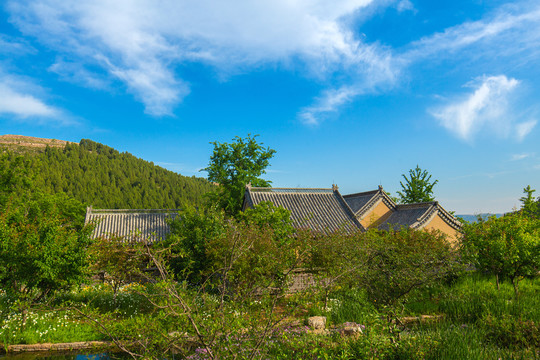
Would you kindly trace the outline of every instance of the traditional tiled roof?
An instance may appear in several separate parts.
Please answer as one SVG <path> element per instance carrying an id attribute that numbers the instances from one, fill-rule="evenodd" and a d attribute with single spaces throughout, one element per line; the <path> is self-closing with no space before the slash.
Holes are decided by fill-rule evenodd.
<path id="1" fill-rule="evenodd" d="M 354 212 L 357 218 L 360 219 L 364 217 L 368 213 L 381 201 L 389 208 L 392 210 L 395 209 L 396 205 L 392 199 L 388 196 L 381 186 L 376 190 L 346 195 L 343 196 L 343 197 L 347 203 Z"/>
<path id="2" fill-rule="evenodd" d="M 94 223 L 95 227 L 92 234 L 92 238 L 116 236 L 120 236 L 128 240 L 145 239 L 151 242 L 165 238 L 170 231 L 169 226 L 166 221 L 166 219 L 175 217 L 179 210 L 127 210 L 105 209 L 94 209 L 90 206 L 87 210 L 85 224 Z"/>
<path id="3" fill-rule="evenodd" d="M 389 217 L 382 223 L 378 227 L 379 229 L 388 230 L 391 228 L 398 230 L 401 226 L 406 226 L 415 229 L 421 229 L 425 226 L 437 215 L 438 215 L 448 224 L 455 229 L 459 229 L 461 227 L 461 223 L 456 218 L 441 207 L 439 203 L 436 201 L 434 202 L 430 202 L 411 204 L 396 205 L 395 209 Z"/>
<path id="4" fill-rule="evenodd" d="M 291 212 L 291 219 L 295 227 L 300 228 L 305 228 L 324 233 L 328 233 L 340 230 L 352 232 L 364 229 L 358 221 L 350 208 L 339 192 L 336 185 L 332 189 L 280 188 L 264 188 L 250 187 L 249 184 L 246 189 L 243 209 L 255 206 L 261 202 L 268 201 L 277 206 L 283 207 Z"/>

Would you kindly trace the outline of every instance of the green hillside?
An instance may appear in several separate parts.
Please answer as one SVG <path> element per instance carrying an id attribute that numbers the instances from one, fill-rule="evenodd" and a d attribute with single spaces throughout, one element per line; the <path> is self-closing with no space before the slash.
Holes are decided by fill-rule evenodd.
<path id="1" fill-rule="evenodd" d="M 63 193 L 95 208 L 154 209 L 172 209 L 181 208 L 187 204 L 200 205 L 203 194 L 212 190 L 214 186 L 204 179 L 193 177 L 186 177 L 160 167 L 125 152 L 121 153 L 113 148 L 85 139 L 78 144 L 53 140 L 7 135 L 0 137 L 0 166 L 5 169 L 18 160 L 16 170 L 30 180 L 32 190 L 50 194 Z"/>

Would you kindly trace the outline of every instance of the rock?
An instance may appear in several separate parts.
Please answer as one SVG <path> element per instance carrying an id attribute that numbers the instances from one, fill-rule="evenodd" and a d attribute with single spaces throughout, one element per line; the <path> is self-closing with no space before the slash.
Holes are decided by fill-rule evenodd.
<path id="1" fill-rule="evenodd" d="M 308 325 L 311 329 L 315 330 L 319 330 L 327 328 L 326 327 L 326 317 L 320 316 L 316 316 L 308 318 Z"/>
<path id="2" fill-rule="evenodd" d="M 359 326 L 347 326 L 340 328 L 338 331 L 341 335 L 346 336 L 358 336 L 362 334 L 363 332 L 361 327 Z"/>

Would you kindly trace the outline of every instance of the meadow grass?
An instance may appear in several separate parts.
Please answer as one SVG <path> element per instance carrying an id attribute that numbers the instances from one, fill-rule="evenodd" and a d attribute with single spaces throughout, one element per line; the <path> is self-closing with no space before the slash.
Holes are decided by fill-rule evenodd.
<path id="1" fill-rule="evenodd" d="M 363 335 L 356 337 L 341 337 L 337 332 L 330 335 L 313 335 L 301 328 L 278 331 L 264 343 L 264 352 L 268 358 L 277 359 L 507 359 L 540 359 L 540 279 L 521 281 L 520 296 L 516 298 L 511 284 L 501 282 L 501 289 L 497 290 L 494 278 L 473 274 L 463 277 L 451 285 L 443 284 L 413 293 L 398 312 L 399 316 L 430 314 L 442 315 L 441 320 L 435 322 L 411 324 L 400 326 L 388 322 L 384 308 L 378 309 L 369 301 L 365 291 L 361 289 L 342 289 L 330 294 L 326 302 L 315 298 L 307 299 L 304 315 L 327 315 L 330 327 L 350 321 L 363 325 Z M 125 287 L 115 296 L 108 286 L 101 284 L 94 286 L 86 286 L 58 297 L 56 305 L 65 309 L 60 311 L 32 310 L 23 315 L 13 310 L 5 294 L 0 294 L 0 341 L 6 344 L 103 340 L 107 338 L 88 323 L 81 320 L 77 313 L 67 307 L 85 306 L 99 313 L 112 314 L 117 328 L 129 334 L 129 328 L 144 328 L 151 323 L 157 323 L 160 316 L 142 294 L 143 286 L 136 284 Z M 205 359 L 204 352 L 190 354 L 190 359 Z M 241 316 L 256 316 L 255 312 Z"/>
<path id="2" fill-rule="evenodd" d="M 115 297 L 111 288 L 105 284 L 97 284 L 92 286 L 82 286 L 78 289 L 60 294 L 54 300 L 48 308 L 43 306 L 33 309 L 27 309 L 22 312 L 16 307 L 6 293 L 0 293 L 0 342 L 5 345 L 16 344 L 55 343 L 102 340 L 109 339 L 84 317 L 75 308 L 90 310 L 100 313 L 113 313 L 118 320 L 133 318 L 148 312 L 151 307 L 147 299 L 138 292 L 142 290 L 142 285 L 132 284 L 122 287 Z"/>

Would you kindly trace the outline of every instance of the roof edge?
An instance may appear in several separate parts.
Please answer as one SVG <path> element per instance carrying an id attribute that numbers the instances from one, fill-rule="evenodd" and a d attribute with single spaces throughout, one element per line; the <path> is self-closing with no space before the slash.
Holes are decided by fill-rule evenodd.
<path id="1" fill-rule="evenodd" d="M 397 206 L 393 200 L 387 195 L 382 186 L 378 186 L 380 187 L 376 190 L 365 193 L 369 193 L 373 192 L 373 197 L 361 208 L 356 212 L 356 217 L 362 217 L 371 209 L 378 204 L 380 199 L 393 213 L 395 211 Z"/>
<path id="2" fill-rule="evenodd" d="M 367 231 L 366 229 L 360 222 L 357 218 L 355 213 L 354 212 L 350 207 L 347 202 L 336 187 L 334 191 L 340 202 L 344 205 L 346 210 L 351 218 L 354 224 L 358 226 L 359 229 L 363 232 Z"/>
<path id="3" fill-rule="evenodd" d="M 441 219 L 450 226 L 456 230 L 460 230 L 462 226 L 461 222 L 450 213 L 441 206 L 438 201 L 431 202 L 432 206 L 420 217 L 419 217 L 417 222 L 410 226 L 416 228 L 422 228 L 433 219 L 436 215 L 440 215 Z M 426 203 L 410 204 L 411 205 L 430 204 Z"/>

